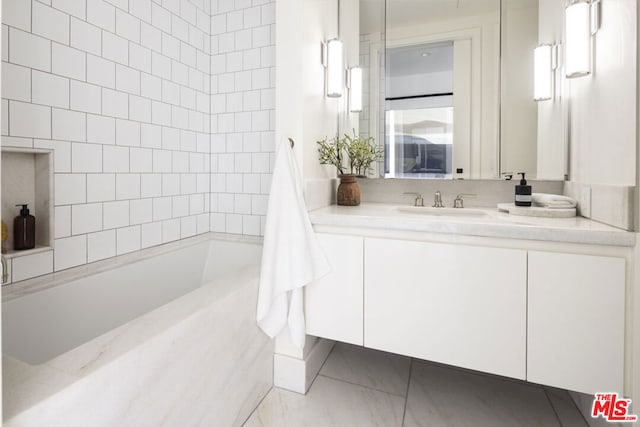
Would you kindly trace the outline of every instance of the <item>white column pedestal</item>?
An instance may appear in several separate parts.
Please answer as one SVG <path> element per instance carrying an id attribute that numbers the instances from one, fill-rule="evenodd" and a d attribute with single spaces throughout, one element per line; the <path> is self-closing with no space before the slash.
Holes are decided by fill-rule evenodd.
<path id="1" fill-rule="evenodd" d="M 274 386 L 306 395 L 307 390 L 308 390 L 334 345 L 334 341 L 319 338 L 307 335 L 304 349 L 299 349 L 291 342 L 288 329 L 285 329 L 276 339 L 274 359 Z"/>

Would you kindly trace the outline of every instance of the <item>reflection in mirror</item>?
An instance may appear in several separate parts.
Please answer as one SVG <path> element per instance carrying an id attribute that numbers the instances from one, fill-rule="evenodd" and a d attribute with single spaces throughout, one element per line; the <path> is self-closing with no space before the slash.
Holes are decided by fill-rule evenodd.
<path id="1" fill-rule="evenodd" d="M 525 172 L 534 179 L 541 165 L 549 155 L 557 157 L 558 149 L 554 148 L 553 154 L 547 153 L 549 147 L 564 147 L 563 121 L 560 97 L 538 104 L 533 99 L 533 49 L 540 43 L 561 43 L 560 39 L 539 37 L 538 30 L 543 31 L 550 16 L 538 21 L 539 0 L 360 0 L 360 62 L 365 74 L 365 107 L 359 118 L 360 133 L 367 135 L 377 135 L 376 140 L 385 147 L 385 162 L 379 166 L 378 176 L 396 178 L 499 179 L 502 172 Z M 546 170 L 543 178 L 562 178 L 564 171 L 550 171 Z M 537 134 L 544 137 L 543 145 L 537 140 Z M 547 131 L 550 122 L 554 132 Z M 385 24 L 380 26 L 380 14 Z"/>
<path id="2" fill-rule="evenodd" d="M 385 141 L 389 140 L 387 156 L 390 167 L 385 173 L 385 177 L 420 178 L 497 178 L 498 168 L 499 133 L 498 128 L 499 100 L 500 6 L 500 0 L 425 0 L 419 1 L 387 0 L 386 33 L 386 78 L 385 117 L 392 120 L 400 111 L 402 117 L 410 116 L 417 133 L 407 135 L 403 134 L 392 144 L 390 140 L 397 124 L 386 122 Z M 439 128 L 450 128 L 444 135 L 434 135 Z M 402 163 L 405 169 L 392 168 L 397 163 Z M 431 138 L 426 137 L 427 132 L 431 133 Z"/>
<path id="3" fill-rule="evenodd" d="M 385 140 L 384 123 L 385 63 L 385 0 L 360 0 L 359 14 L 359 64 L 363 71 L 363 110 L 359 113 L 358 122 L 360 136 L 367 137 L 372 136 L 380 144 Z M 376 169 L 375 176 L 380 176 L 380 171 Z"/>
<path id="4" fill-rule="evenodd" d="M 538 43 L 538 0 L 502 0 L 501 26 L 502 30 L 501 55 L 501 108 L 500 135 L 501 140 L 500 161 L 502 172 L 527 172 L 528 177 L 533 178 L 537 177 L 537 115 L 538 103 L 533 100 L 534 67 L 533 53 Z"/>
<path id="5" fill-rule="evenodd" d="M 453 110 L 453 42 L 447 41 L 387 49 L 386 56 L 387 77 L 386 82 L 385 143 L 385 178 L 452 178 Z"/>

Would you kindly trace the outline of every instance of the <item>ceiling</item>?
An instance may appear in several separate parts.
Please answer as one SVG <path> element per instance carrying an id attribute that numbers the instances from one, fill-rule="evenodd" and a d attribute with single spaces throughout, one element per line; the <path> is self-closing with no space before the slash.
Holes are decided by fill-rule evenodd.
<path id="1" fill-rule="evenodd" d="M 387 63 L 390 75 L 395 77 L 399 76 L 431 73 L 438 72 L 453 71 L 453 42 L 444 42 L 442 43 L 434 43 L 404 47 L 400 48 L 387 49 Z"/>

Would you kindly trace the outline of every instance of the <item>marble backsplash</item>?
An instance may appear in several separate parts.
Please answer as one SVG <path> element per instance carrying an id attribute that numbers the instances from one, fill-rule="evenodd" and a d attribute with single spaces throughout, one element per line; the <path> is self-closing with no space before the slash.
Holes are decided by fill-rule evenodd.
<path id="1" fill-rule="evenodd" d="M 593 220 L 626 230 L 631 231 L 635 230 L 634 208 L 635 204 L 635 186 L 604 185 L 579 183 L 579 182 L 568 181 L 564 183 L 564 194 L 574 198 L 578 201 L 578 214 L 589 218 Z M 582 194 L 585 189 L 590 190 L 590 206 L 586 209 L 583 205 Z"/>
<path id="2" fill-rule="evenodd" d="M 425 206 L 432 206 L 435 192 L 440 190 L 444 206 L 453 207 L 453 201 L 457 194 L 470 194 L 474 197 L 465 197 L 465 207 L 493 208 L 499 203 L 513 202 L 515 189 L 520 180 L 422 180 L 400 179 L 358 179 L 361 192 L 361 201 L 373 203 L 412 204 L 415 196 L 404 193 L 418 193 L 423 195 Z M 532 192 L 537 193 L 563 194 L 574 198 L 578 204 L 578 214 L 599 222 L 630 231 L 635 230 L 634 219 L 635 186 L 624 186 L 585 184 L 569 181 L 554 181 L 528 180 L 528 184 L 532 186 Z M 585 186 L 591 189 L 590 205 L 587 210 L 582 204 L 582 190 Z M 316 199 L 314 209 L 322 206 Z"/>
<path id="3" fill-rule="evenodd" d="M 496 207 L 497 203 L 509 202 L 514 201 L 515 187 L 520 181 L 515 179 L 509 181 L 503 180 L 426 180 L 396 179 L 359 179 L 362 202 L 374 202 L 412 205 L 415 196 L 403 194 L 407 192 L 420 193 L 423 197 L 426 206 L 432 206 L 435 192 L 440 190 L 444 206 L 453 207 L 453 201 L 458 194 L 472 194 L 476 196 L 465 198 L 465 207 Z M 563 194 L 563 181 L 527 181 L 532 187 L 532 192 Z"/>

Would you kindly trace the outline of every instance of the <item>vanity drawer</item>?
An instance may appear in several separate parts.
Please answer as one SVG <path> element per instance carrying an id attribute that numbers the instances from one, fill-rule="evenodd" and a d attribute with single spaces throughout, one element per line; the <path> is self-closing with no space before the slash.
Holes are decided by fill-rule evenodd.
<path id="1" fill-rule="evenodd" d="M 389 239 L 365 238 L 365 279 L 364 298 L 365 304 L 364 345 L 368 347 L 461 367 L 522 379 L 526 377 L 526 251 L 521 250 L 407 241 Z"/>
<path id="2" fill-rule="evenodd" d="M 625 262 L 623 258 L 531 251 L 528 255 L 528 359 L 527 380 L 534 382 L 586 393 L 623 390 L 624 354 Z"/>

